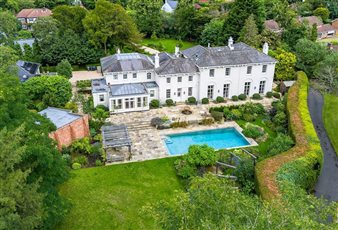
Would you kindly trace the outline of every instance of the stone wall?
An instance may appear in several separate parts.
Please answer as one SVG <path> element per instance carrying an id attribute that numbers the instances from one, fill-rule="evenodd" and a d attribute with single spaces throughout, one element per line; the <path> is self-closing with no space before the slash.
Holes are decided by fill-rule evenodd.
<path id="1" fill-rule="evenodd" d="M 61 149 L 63 145 L 64 146 L 69 146 L 75 140 L 83 138 L 87 136 L 89 136 L 90 132 L 89 131 L 89 123 L 88 119 L 89 119 L 88 115 L 86 115 L 65 126 L 60 128 L 53 132 L 49 134 L 49 137 L 53 139 L 57 142 L 58 148 Z"/>

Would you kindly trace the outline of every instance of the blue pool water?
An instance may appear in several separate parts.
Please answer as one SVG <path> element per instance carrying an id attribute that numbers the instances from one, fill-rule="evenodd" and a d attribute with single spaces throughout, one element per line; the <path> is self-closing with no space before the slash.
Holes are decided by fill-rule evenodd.
<path id="1" fill-rule="evenodd" d="M 187 153 L 190 145 L 199 145 L 206 144 L 216 149 L 220 149 L 249 146 L 249 142 L 234 128 L 225 128 L 223 129 L 208 130 L 202 131 L 190 132 L 178 134 L 168 135 L 165 140 L 166 145 L 170 155 L 179 155 Z"/>

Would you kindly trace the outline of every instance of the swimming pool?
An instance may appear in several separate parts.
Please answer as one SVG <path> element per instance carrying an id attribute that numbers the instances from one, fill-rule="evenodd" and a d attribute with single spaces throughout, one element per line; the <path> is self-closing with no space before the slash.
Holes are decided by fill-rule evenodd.
<path id="1" fill-rule="evenodd" d="M 221 128 L 223 129 L 206 130 L 202 131 L 188 132 L 184 133 L 167 135 L 164 140 L 170 155 L 179 155 L 187 153 L 190 145 L 199 145 L 206 144 L 216 149 L 222 149 L 240 147 L 245 147 L 251 144 L 234 128 Z"/>

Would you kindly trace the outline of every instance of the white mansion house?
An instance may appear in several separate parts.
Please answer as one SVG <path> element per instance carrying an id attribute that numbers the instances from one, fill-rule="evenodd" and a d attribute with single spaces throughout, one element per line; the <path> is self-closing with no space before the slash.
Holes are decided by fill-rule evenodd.
<path id="1" fill-rule="evenodd" d="M 266 42 L 263 47 L 263 53 L 243 43 L 238 43 L 234 44 L 232 38 L 229 38 L 228 46 L 218 47 L 205 47 L 198 45 L 180 52 L 177 46 L 174 54 L 161 53 L 151 57 L 137 53 L 119 53 L 101 59 L 101 69 L 104 79 L 96 80 L 92 80 L 92 90 L 94 102 L 94 106 L 101 105 L 107 106 L 112 113 L 149 110 L 149 101 L 156 99 L 164 104 L 167 99 L 171 99 L 176 102 L 184 102 L 190 97 L 195 97 L 199 102 L 204 98 L 208 98 L 212 100 L 219 96 L 226 98 L 230 98 L 234 95 L 245 94 L 250 97 L 255 93 L 264 94 L 272 89 L 273 80 L 276 60 L 267 55 L 269 47 Z"/>

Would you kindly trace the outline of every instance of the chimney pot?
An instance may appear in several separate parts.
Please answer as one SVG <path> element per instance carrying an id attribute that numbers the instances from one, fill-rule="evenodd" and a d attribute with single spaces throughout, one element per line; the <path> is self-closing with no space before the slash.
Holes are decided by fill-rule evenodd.
<path id="1" fill-rule="evenodd" d="M 228 40 L 228 47 L 231 49 L 229 50 L 234 50 L 233 42 L 234 42 L 232 37 L 230 36 Z"/>
<path id="2" fill-rule="evenodd" d="M 265 42 L 263 46 L 263 53 L 267 55 L 268 55 L 269 50 L 269 46 L 267 42 Z"/>
<path id="3" fill-rule="evenodd" d="M 155 68 L 161 67 L 160 66 L 159 56 L 158 53 L 156 53 L 154 58 L 155 62 Z"/>

